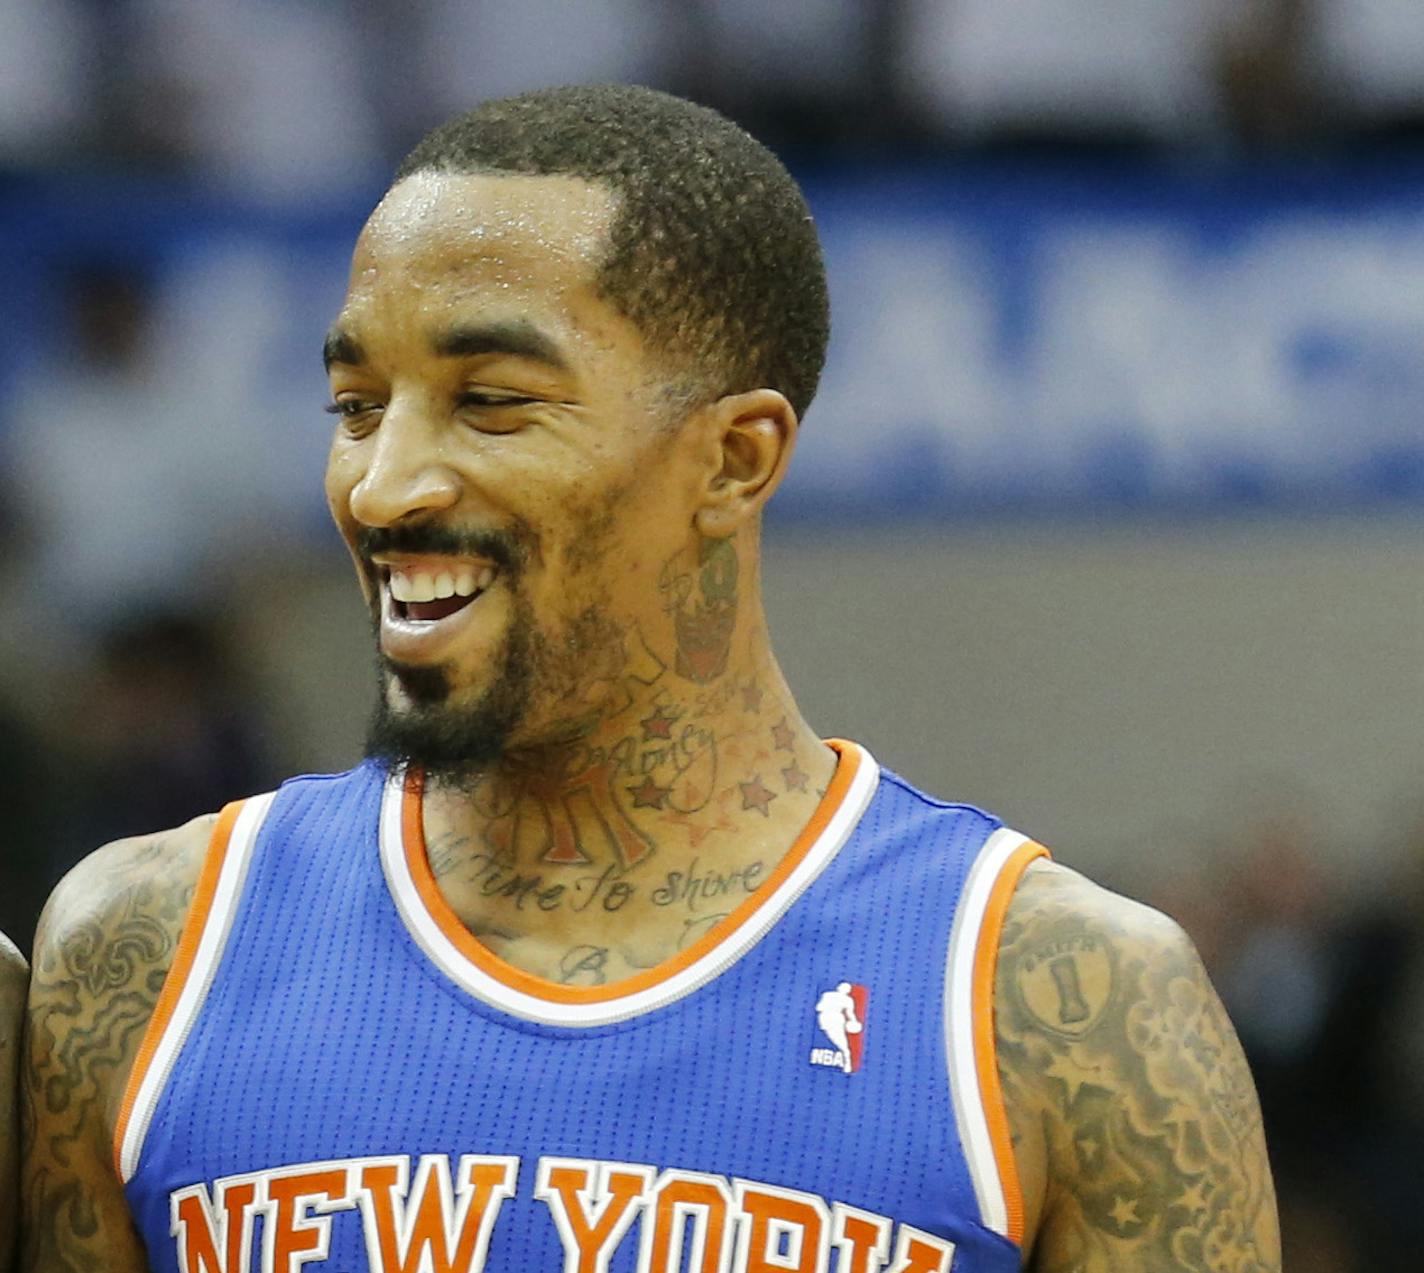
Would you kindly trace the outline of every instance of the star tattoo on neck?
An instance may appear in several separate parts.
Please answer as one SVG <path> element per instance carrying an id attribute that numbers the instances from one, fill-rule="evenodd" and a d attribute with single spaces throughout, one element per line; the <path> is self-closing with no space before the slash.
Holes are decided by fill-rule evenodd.
<path id="1" fill-rule="evenodd" d="M 628 792 L 633 796 L 633 808 L 651 808 L 661 810 L 665 808 L 671 789 L 656 784 L 651 775 L 646 775 L 640 785 L 627 787 Z"/>
<path id="2" fill-rule="evenodd" d="M 658 705 L 648 717 L 643 718 L 640 722 L 644 732 L 644 741 L 655 740 L 671 740 L 671 730 L 678 717 L 675 713 L 670 711 L 664 705 Z"/>
<path id="3" fill-rule="evenodd" d="M 742 799 L 742 810 L 755 809 L 765 817 L 769 817 L 769 806 L 777 794 L 763 784 L 760 774 L 756 774 L 751 781 L 739 783 Z"/>

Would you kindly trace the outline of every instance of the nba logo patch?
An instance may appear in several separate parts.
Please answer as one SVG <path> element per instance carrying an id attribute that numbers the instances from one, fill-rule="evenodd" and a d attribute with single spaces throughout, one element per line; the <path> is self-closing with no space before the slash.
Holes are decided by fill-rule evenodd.
<path id="1" fill-rule="evenodd" d="M 809 1061 L 812 1065 L 836 1069 L 848 1075 L 860 1070 L 862 1062 L 868 988 L 864 985 L 842 981 L 821 994 L 815 1003 L 816 1042 L 810 1051 Z"/>

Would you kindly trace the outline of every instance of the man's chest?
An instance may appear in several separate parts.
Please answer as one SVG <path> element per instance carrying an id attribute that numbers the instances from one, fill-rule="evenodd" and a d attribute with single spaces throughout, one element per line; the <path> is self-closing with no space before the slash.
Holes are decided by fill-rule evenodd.
<path id="1" fill-rule="evenodd" d="M 249 1268 L 411 1269 L 880 1268 L 870 1256 L 906 1241 L 910 1268 L 952 1268 L 951 1251 L 982 1240 L 945 1089 L 934 1062 L 906 1064 L 915 1051 L 888 986 L 878 1022 L 874 994 L 862 1003 L 853 1065 L 824 1028 L 816 1004 L 836 983 L 785 969 L 784 983 L 729 983 L 644 1020 L 585 1031 L 535 1027 L 480 1010 L 420 978 L 371 997 L 353 976 L 266 976 L 241 995 L 215 992 L 171 1076 L 128 1197 L 152 1252 L 170 1252 L 178 1268 L 247 1273 Z M 862 1253 L 869 1262 L 837 1266 L 837 1252 Z"/>

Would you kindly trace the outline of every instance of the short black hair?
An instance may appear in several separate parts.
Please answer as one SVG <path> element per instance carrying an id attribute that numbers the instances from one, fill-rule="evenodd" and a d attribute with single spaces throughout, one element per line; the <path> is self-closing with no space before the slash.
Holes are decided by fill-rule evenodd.
<path id="1" fill-rule="evenodd" d="M 401 161 L 395 182 L 421 171 L 573 176 L 606 186 L 617 200 L 608 251 L 595 282 L 600 296 L 636 324 L 651 349 L 672 361 L 697 400 L 764 387 L 780 391 L 801 416 L 814 396 L 829 336 L 829 305 L 821 246 L 802 192 L 781 163 L 768 149 L 719 113 L 681 98 L 635 85 L 554 87 L 487 102 L 435 128 Z"/>

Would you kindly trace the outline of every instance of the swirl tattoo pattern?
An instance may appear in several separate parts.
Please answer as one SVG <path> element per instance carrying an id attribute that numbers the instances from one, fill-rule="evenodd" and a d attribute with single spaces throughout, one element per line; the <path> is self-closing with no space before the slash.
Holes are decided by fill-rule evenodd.
<path id="1" fill-rule="evenodd" d="M 176 948 L 212 820 L 202 820 L 169 837 L 118 842 L 85 861 L 55 892 L 40 923 L 29 1003 L 27 1043 L 21 1065 L 22 1214 L 21 1269 L 26 1273 L 140 1273 L 148 1267 L 112 1167 L 110 1145 L 121 1093 Z"/>

